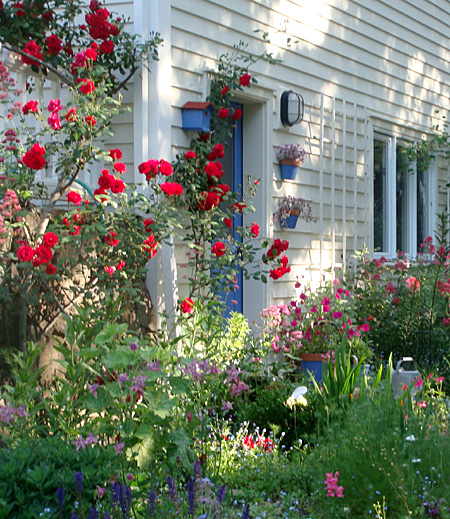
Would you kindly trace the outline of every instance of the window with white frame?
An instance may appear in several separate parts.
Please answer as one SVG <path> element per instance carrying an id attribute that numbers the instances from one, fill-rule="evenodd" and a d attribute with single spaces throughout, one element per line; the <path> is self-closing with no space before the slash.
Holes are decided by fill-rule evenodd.
<path id="1" fill-rule="evenodd" d="M 432 198 L 433 172 L 408 160 L 408 154 L 404 151 L 411 144 L 394 136 L 375 134 L 373 145 L 373 240 L 375 254 L 393 258 L 398 251 L 403 251 L 408 257 L 413 258 L 426 237 L 432 233 L 433 225 L 433 202 Z"/>

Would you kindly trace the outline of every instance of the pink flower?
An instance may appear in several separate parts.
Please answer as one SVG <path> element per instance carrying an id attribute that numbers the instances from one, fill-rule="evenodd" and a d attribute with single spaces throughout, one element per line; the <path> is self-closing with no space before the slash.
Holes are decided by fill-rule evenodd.
<path id="1" fill-rule="evenodd" d="M 421 408 L 426 408 L 427 404 L 426 401 L 421 401 L 423 402 L 417 402 L 417 406 L 419 406 Z"/>
<path id="2" fill-rule="evenodd" d="M 406 284 L 408 288 L 411 292 L 415 292 L 420 288 L 420 284 L 418 280 L 414 276 L 410 276 L 407 280 L 406 278 Z"/>
<path id="3" fill-rule="evenodd" d="M 125 444 L 122 442 L 119 443 L 116 439 L 115 445 L 113 445 L 114 450 L 116 455 L 123 454 L 123 451 L 125 447 Z"/>
<path id="4" fill-rule="evenodd" d="M 442 377 L 437 377 L 435 380 L 436 383 L 442 383 L 445 378 L 446 377 L 440 376 Z"/>
<path id="5" fill-rule="evenodd" d="M 423 383 L 423 382 L 422 378 L 417 377 L 414 382 L 414 386 L 417 387 L 421 387 Z"/>

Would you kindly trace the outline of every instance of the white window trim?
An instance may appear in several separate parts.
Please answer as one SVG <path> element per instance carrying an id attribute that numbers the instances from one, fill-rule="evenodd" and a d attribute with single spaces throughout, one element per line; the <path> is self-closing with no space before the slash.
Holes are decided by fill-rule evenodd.
<path id="1" fill-rule="evenodd" d="M 396 156 L 397 143 L 404 143 L 415 142 L 396 135 L 390 135 L 384 132 L 378 132 L 374 129 L 372 143 L 372 158 L 374 155 L 374 141 L 377 140 L 387 143 L 388 147 L 387 152 L 387 163 L 388 167 L 386 183 L 386 219 L 389 223 L 386 228 L 386 236 L 387 250 L 383 251 L 374 251 L 373 256 L 376 260 L 384 256 L 388 259 L 395 259 L 397 252 L 396 219 L 397 221 Z M 417 172 L 414 166 L 408 179 L 407 186 L 408 193 L 407 236 L 408 250 L 403 251 L 409 260 L 415 259 L 420 244 L 417 243 Z M 426 199 L 428 226 L 428 234 L 432 236 L 434 232 L 436 219 L 435 208 L 435 185 L 436 171 L 435 160 L 430 164 Z M 372 235 L 374 230 L 372 226 Z M 394 226 L 391 222 L 395 222 Z"/>

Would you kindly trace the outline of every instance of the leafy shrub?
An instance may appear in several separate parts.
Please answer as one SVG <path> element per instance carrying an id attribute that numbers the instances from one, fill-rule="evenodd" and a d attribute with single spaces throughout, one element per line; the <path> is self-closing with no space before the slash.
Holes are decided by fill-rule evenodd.
<path id="1" fill-rule="evenodd" d="M 76 500 L 74 484 L 75 473 L 83 472 L 83 494 L 89 500 L 94 501 L 96 486 L 104 487 L 110 478 L 117 475 L 120 469 L 117 457 L 109 449 L 101 448 L 97 446 L 76 452 L 75 447 L 58 436 L 46 436 L 41 438 L 25 438 L 14 446 L 7 449 L 0 447 L 0 516 L 4 519 L 35 519 L 46 508 L 56 511 L 56 496 L 58 488 L 64 488 L 66 497 L 66 510 L 73 508 Z"/>

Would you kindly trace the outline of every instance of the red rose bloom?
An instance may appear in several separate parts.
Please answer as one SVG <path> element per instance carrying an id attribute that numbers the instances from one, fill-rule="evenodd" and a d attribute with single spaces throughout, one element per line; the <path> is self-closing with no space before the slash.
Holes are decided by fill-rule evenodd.
<path id="1" fill-rule="evenodd" d="M 230 208 L 230 209 L 239 213 L 242 213 L 243 209 L 247 207 L 246 203 L 242 201 L 243 202 L 237 202 L 231 205 Z"/>
<path id="2" fill-rule="evenodd" d="M 44 244 L 51 248 L 53 248 L 56 244 L 58 241 L 58 237 L 55 233 L 49 232 L 48 232 L 43 236 L 43 240 Z"/>
<path id="3" fill-rule="evenodd" d="M 163 184 L 161 184 L 161 190 L 169 196 L 180 195 L 183 193 L 183 187 L 179 184 L 175 182 L 173 183 L 167 182 Z"/>
<path id="4" fill-rule="evenodd" d="M 124 182 L 120 179 L 118 179 L 114 178 L 114 179 L 111 186 L 111 191 L 116 194 L 123 193 L 121 192 L 125 191 L 126 186 Z"/>
<path id="5" fill-rule="evenodd" d="M 259 235 L 259 231 L 260 229 L 258 224 L 257 223 L 253 223 L 251 226 L 250 230 L 254 238 L 255 238 Z"/>
<path id="6" fill-rule="evenodd" d="M 223 175 L 222 164 L 219 162 L 210 162 L 204 166 L 204 170 L 207 175 L 209 183 L 220 181 Z"/>
<path id="7" fill-rule="evenodd" d="M 226 95 L 226 93 L 227 93 L 229 89 L 227 85 L 225 85 L 222 90 L 221 93 L 222 96 Z"/>
<path id="8" fill-rule="evenodd" d="M 147 161 L 142 163 L 138 166 L 138 169 L 140 173 L 145 175 L 148 181 L 154 178 L 155 178 L 158 173 L 159 164 L 160 163 L 156 160 L 151 159 Z"/>
<path id="9" fill-rule="evenodd" d="M 74 121 L 77 114 L 77 107 L 73 107 L 75 108 L 71 108 L 66 115 L 65 118 L 68 122 Z"/>
<path id="10" fill-rule="evenodd" d="M 151 227 L 155 222 L 152 218 L 148 218 L 143 221 L 144 227 L 146 232 L 151 232 Z"/>
<path id="11" fill-rule="evenodd" d="M 205 142 L 209 140 L 210 138 L 210 132 L 205 132 L 200 135 L 199 138 L 202 142 Z"/>
<path id="12" fill-rule="evenodd" d="M 144 251 L 146 251 L 149 259 L 154 257 L 156 255 L 157 251 L 157 243 L 154 236 L 150 235 L 144 240 L 143 247 Z"/>
<path id="13" fill-rule="evenodd" d="M 97 53 L 95 49 L 90 47 L 88 48 L 86 48 L 85 54 L 87 59 L 94 61 L 98 60 L 97 59 Z"/>
<path id="14" fill-rule="evenodd" d="M 232 119 L 236 121 L 240 119 L 242 116 L 242 110 L 240 109 L 235 109 L 232 115 Z"/>
<path id="15" fill-rule="evenodd" d="M 114 176 L 109 173 L 107 169 L 103 169 L 101 172 L 101 175 L 98 180 L 98 184 L 102 190 L 112 189 L 111 188 L 115 180 L 116 180 Z M 104 192 L 100 194 L 104 194 Z"/>
<path id="16" fill-rule="evenodd" d="M 29 150 L 23 155 L 22 159 L 25 165 L 30 168 L 36 170 L 44 169 L 46 162 L 44 158 L 43 155 L 45 155 L 45 151 L 44 147 L 42 147 L 37 143 L 35 143 L 30 150 Z"/>
<path id="17" fill-rule="evenodd" d="M 215 242 L 211 250 L 213 251 L 211 252 L 217 256 L 215 257 L 220 257 L 224 255 L 226 250 L 226 247 L 224 243 L 218 241 L 216 242 Z"/>
<path id="18" fill-rule="evenodd" d="M 41 52 L 41 47 L 33 40 L 26 42 L 24 47 L 23 52 L 31 57 L 38 58 L 36 59 L 42 60 L 43 56 Z M 38 65 L 39 67 L 40 63 L 26 56 L 22 55 L 21 58 L 23 63 L 30 65 Z"/>
<path id="19" fill-rule="evenodd" d="M 197 158 L 197 154 L 193 151 L 189 150 L 191 151 L 186 152 L 185 157 L 186 160 L 193 159 Z"/>
<path id="20" fill-rule="evenodd" d="M 229 109 L 227 108 L 221 108 L 218 112 L 218 116 L 220 119 L 224 119 L 229 117 Z"/>
<path id="21" fill-rule="evenodd" d="M 191 313 L 193 309 L 194 305 L 194 304 L 191 298 L 186 298 L 180 305 L 180 307 L 183 313 Z"/>
<path id="22" fill-rule="evenodd" d="M 224 221 L 225 225 L 230 228 L 232 227 L 232 222 L 231 218 L 225 218 Z"/>
<path id="23" fill-rule="evenodd" d="M 170 163 L 162 159 L 161 158 L 159 165 L 159 171 L 162 175 L 167 176 L 171 176 L 173 172 L 173 169 Z"/>
<path id="24" fill-rule="evenodd" d="M 230 187 L 226 184 L 220 184 L 211 189 L 214 191 L 218 193 L 221 199 L 222 200 L 230 191 Z"/>
<path id="25" fill-rule="evenodd" d="M 121 173 L 125 173 L 127 170 L 125 164 L 124 164 L 121 162 L 115 162 L 113 166 L 116 172 Z"/>
<path id="26" fill-rule="evenodd" d="M 251 78 L 251 74 L 250 76 L 248 73 L 246 73 L 239 78 L 239 82 L 241 86 L 249 86 Z"/>
<path id="27" fill-rule="evenodd" d="M 208 160 L 213 161 L 224 157 L 224 149 L 223 145 L 220 143 L 214 146 L 212 150 L 209 154 L 208 156 Z"/>
<path id="28" fill-rule="evenodd" d="M 198 208 L 201 210 L 206 211 L 218 206 L 220 202 L 220 197 L 218 193 L 214 192 L 209 192 L 205 191 L 207 192 L 202 192 L 201 195 L 202 199 L 198 202 Z"/>
<path id="29" fill-rule="evenodd" d="M 95 89 L 95 85 L 93 81 L 86 78 L 78 78 L 76 84 L 82 83 L 80 87 L 80 92 L 86 95 L 91 93 L 96 90 Z"/>
<path id="30" fill-rule="evenodd" d="M 16 253 L 16 255 L 19 261 L 25 261 L 27 262 L 32 261 L 34 254 L 34 249 L 30 246 L 26 244 L 25 245 L 21 245 L 18 249 Z"/>
<path id="31" fill-rule="evenodd" d="M 121 159 L 123 155 L 120 149 L 110 149 L 109 152 L 110 157 L 115 161 L 119 160 Z"/>
<path id="32" fill-rule="evenodd" d="M 107 54 L 111 54 L 114 50 L 114 44 L 112 40 L 106 40 L 101 43 L 99 48 L 102 53 Z"/>
<path id="33" fill-rule="evenodd" d="M 24 115 L 26 115 L 31 112 L 38 112 L 38 101 L 34 100 L 30 100 L 22 107 L 22 111 Z"/>
<path id="34" fill-rule="evenodd" d="M 49 55 L 57 55 L 61 52 L 62 48 L 62 41 L 57 35 L 53 34 L 46 38 L 46 43 Z"/>
<path id="35" fill-rule="evenodd" d="M 119 240 L 117 238 L 116 240 L 117 233 L 113 231 L 110 231 L 105 237 L 105 242 L 109 245 L 113 247 L 115 247 L 119 244 Z"/>
<path id="36" fill-rule="evenodd" d="M 96 123 L 95 117 L 92 115 L 88 116 L 86 116 L 85 120 L 88 125 L 90 126 L 94 126 Z"/>
<path id="37" fill-rule="evenodd" d="M 48 263 L 45 270 L 46 274 L 51 275 L 55 274 L 57 270 L 57 268 L 52 263 Z"/>
<path id="38" fill-rule="evenodd" d="M 46 264 L 50 262 L 53 256 L 53 254 L 51 250 L 47 245 L 43 244 L 40 244 L 34 251 L 35 255 L 33 259 L 33 267 L 37 267 L 43 264 Z"/>

